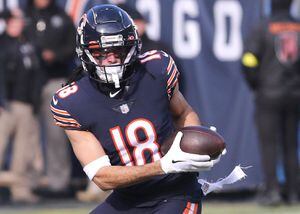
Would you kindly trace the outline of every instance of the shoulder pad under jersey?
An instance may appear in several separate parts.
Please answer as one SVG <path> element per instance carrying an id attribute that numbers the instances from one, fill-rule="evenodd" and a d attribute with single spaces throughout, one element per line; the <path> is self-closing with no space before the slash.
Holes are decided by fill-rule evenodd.
<path id="1" fill-rule="evenodd" d="M 158 78 L 165 78 L 165 80 L 167 84 L 167 91 L 169 98 L 171 98 L 175 87 L 178 82 L 179 72 L 175 63 L 172 57 L 163 51 L 157 50 L 153 50 L 151 51 L 145 52 L 145 53 L 139 56 L 140 63 L 144 65 L 147 71 L 151 73 L 153 75 Z"/>

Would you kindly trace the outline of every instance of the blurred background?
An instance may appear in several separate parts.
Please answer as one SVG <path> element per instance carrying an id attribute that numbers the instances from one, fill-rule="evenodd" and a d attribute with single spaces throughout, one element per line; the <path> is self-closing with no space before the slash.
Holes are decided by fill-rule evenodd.
<path id="1" fill-rule="evenodd" d="M 87 213 L 109 194 L 100 190 L 88 181 L 74 155 L 62 130 L 54 126 L 49 107 L 52 96 L 62 85 L 77 65 L 75 38 L 77 23 L 84 12 L 96 4 L 111 3 L 121 5 L 134 19 L 144 42 L 143 51 L 160 48 L 172 55 L 181 72 L 180 89 L 200 117 L 204 126 L 216 126 L 219 133 L 224 136 L 227 146 L 227 154 L 212 171 L 200 175 L 211 182 L 227 176 L 237 164 L 246 167 L 247 178 L 232 185 L 225 186 L 221 192 L 209 194 L 204 202 L 204 213 L 248 213 L 295 213 L 299 213 L 300 170 L 299 165 L 299 111 L 300 95 L 289 96 L 300 88 L 300 0 L 118 0 L 0 0 L 0 153 L 0 213 Z M 282 89 L 279 96 L 274 95 L 278 88 Z M 272 96 L 265 95 L 268 90 Z"/>

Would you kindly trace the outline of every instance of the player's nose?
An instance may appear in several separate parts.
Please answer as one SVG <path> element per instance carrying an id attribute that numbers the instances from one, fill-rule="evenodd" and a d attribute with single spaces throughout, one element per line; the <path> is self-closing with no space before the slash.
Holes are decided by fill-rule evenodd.
<path id="1" fill-rule="evenodd" d="M 118 58 L 119 59 L 117 55 L 114 53 L 110 53 L 107 55 L 107 59 L 110 63 L 114 63 L 118 62 Z"/>

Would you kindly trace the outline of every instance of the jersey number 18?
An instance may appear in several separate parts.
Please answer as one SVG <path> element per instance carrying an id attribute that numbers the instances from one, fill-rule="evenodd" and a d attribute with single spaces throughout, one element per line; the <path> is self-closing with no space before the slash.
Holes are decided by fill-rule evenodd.
<path id="1" fill-rule="evenodd" d="M 157 138 L 155 129 L 153 125 L 150 121 L 146 119 L 141 118 L 132 121 L 126 126 L 125 131 L 126 141 L 125 140 L 122 133 L 121 128 L 118 126 L 111 128 L 110 131 L 115 147 L 117 150 L 121 160 L 123 164 L 127 166 L 142 165 L 146 164 L 146 160 L 144 154 L 145 150 L 151 153 L 152 159 L 153 162 L 158 160 L 162 157 L 159 152 L 159 146 L 157 142 Z M 138 135 L 138 131 L 143 131 L 146 137 L 143 141 L 139 140 Z M 129 152 L 126 142 L 132 147 L 134 148 L 132 153 Z"/>

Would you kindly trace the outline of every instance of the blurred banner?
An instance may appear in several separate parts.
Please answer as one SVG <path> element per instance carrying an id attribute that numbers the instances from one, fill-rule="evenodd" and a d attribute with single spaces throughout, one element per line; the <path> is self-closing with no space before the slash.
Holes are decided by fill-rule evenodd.
<path id="1" fill-rule="evenodd" d="M 136 8 L 145 16 L 149 23 L 147 30 L 149 37 L 155 40 L 161 40 L 171 47 L 181 68 L 182 78 L 180 88 L 192 106 L 199 114 L 204 125 L 217 127 L 218 131 L 225 137 L 228 153 L 222 160 L 211 172 L 201 174 L 201 178 L 206 178 L 210 181 L 223 177 L 231 172 L 235 165 L 248 166 L 254 166 L 246 171 L 247 179 L 227 188 L 231 189 L 254 188 L 261 182 L 261 171 L 256 131 L 254 126 L 253 105 L 253 97 L 246 85 L 240 70 L 240 59 L 243 49 L 243 43 L 253 26 L 261 18 L 261 0 L 255 0 L 137 0 L 118 1 L 84 0 L 58 0 L 59 4 L 71 15 L 76 24 L 83 12 L 95 4 L 124 2 Z M 23 6 L 24 2 L 20 0 L 19 4 Z M 4 5 L 1 0 L 0 5 Z"/>

